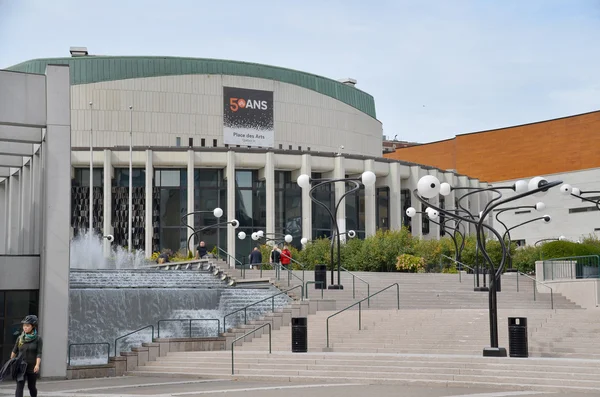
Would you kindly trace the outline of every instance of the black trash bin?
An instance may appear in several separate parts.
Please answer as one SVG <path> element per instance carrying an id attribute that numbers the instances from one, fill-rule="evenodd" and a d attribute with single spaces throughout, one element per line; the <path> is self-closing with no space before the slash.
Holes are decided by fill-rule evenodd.
<path id="1" fill-rule="evenodd" d="M 509 317 L 508 320 L 509 348 L 509 357 L 528 357 L 528 341 L 527 318 L 519 317 L 517 318 L 513 317 Z"/>
<path id="2" fill-rule="evenodd" d="M 314 271 L 315 289 L 326 289 L 327 271 L 327 265 L 323 264 L 317 264 Z"/>
<path id="3" fill-rule="evenodd" d="M 307 332 L 307 317 L 293 317 L 291 320 L 291 328 L 292 352 L 302 352 L 306 353 L 308 349 Z"/>

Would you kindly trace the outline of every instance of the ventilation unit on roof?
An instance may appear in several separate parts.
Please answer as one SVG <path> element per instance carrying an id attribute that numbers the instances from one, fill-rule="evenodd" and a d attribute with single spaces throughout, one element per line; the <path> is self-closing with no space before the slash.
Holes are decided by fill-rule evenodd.
<path id="1" fill-rule="evenodd" d="M 357 84 L 357 80 L 352 78 L 342 78 L 344 79 L 339 79 L 338 81 L 346 85 L 354 86 Z"/>
<path id="2" fill-rule="evenodd" d="M 70 47 L 70 53 L 72 57 L 78 57 L 87 56 L 88 54 L 88 52 L 87 47 Z"/>

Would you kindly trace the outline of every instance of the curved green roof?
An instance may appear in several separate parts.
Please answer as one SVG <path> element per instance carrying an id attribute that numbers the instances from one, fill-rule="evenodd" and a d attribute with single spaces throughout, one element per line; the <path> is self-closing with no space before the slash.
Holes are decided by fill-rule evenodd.
<path id="1" fill-rule="evenodd" d="M 207 74 L 243 76 L 267 79 L 296 85 L 332 97 L 353 107 L 376 119 L 375 105 L 373 97 L 366 93 L 353 87 L 334 80 L 311 74 L 290 69 L 260 64 L 226 60 L 171 57 L 133 57 L 111 56 L 85 56 L 81 57 L 35 59 L 27 61 L 8 68 L 8 70 L 39 74 L 45 73 L 46 64 L 69 64 L 71 71 L 71 84 L 74 85 L 126 79 L 149 77 L 194 74 Z"/>

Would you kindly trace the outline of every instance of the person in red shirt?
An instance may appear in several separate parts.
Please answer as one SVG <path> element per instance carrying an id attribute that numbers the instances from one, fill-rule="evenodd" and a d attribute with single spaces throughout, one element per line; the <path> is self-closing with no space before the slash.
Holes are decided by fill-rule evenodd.
<path id="1" fill-rule="evenodd" d="M 287 246 L 284 246 L 283 250 L 281 252 L 280 260 L 282 265 L 286 267 L 291 263 L 292 254 L 291 253 Z"/>

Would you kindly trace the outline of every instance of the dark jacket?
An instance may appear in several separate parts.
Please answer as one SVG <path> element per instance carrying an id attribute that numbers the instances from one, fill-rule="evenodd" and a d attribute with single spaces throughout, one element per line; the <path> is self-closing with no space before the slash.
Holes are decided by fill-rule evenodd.
<path id="1" fill-rule="evenodd" d="M 208 253 L 206 246 L 203 247 L 199 245 L 197 248 L 198 254 L 201 259 L 205 257 Z"/>
<path id="2" fill-rule="evenodd" d="M 277 250 L 275 250 L 271 252 L 271 262 L 274 263 L 279 263 L 280 261 L 281 255 L 279 251 Z"/>
<path id="3" fill-rule="evenodd" d="M 19 348 L 19 341 L 20 337 L 18 338 L 12 351 L 14 353 L 20 356 L 22 356 L 24 361 L 27 365 L 27 371 L 32 372 L 36 364 L 37 358 L 41 358 L 42 356 L 43 343 L 42 338 L 38 336 L 35 340 L 27 343 L 22 344 Z"/>
<path id="4" fill-rule="evenodd" d="M 22 356 L 19 355 L 15 358 L 8 360 L 0 370 L 0 382 L 9 379 L 16 381 L 24 381 L 27 365 Z"/>
<path id="5" fill-rule="evenodd" d="M 261 264 L 262 262 L 262 255 L 260 251 L 261 250 L 253 250 L 250 255 L 249 257 L 250 259 L 250 264 Z"/>

